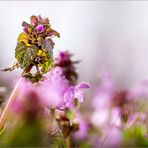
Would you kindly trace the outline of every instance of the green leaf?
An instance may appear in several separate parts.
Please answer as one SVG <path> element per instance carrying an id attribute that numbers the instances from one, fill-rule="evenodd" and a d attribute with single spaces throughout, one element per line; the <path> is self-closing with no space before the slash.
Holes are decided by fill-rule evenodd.
<path id="1" fill-rule="evenodd" d="M 51 58 L 47 60 L 46 60 L 38 65 L 40 66 L 38 67 L 41 67 L 41 71 L 43 74 L 49 71 L 53 66 L 53 59 Z"/>
<path id="2" fill-rule="evenodd" d="M 55 44 L 54 43 L 52 40 L 53 39 L 48 38 L 46 40 L 45 38 L 42 42 L 42 47 L 43 51 L 46 51 L 44 52 L 48 51 L 52 52 L 52 48 L 53 49 Z"/>
<path id="3" fill-rule="evenodd" d="M 16 49 L 15 50 L 15 56 L 21 68 L 24 69 L 28 68 L 33 61 L 34 59 L 37 55 L 38 49 L 35 45 L 27 46 L 26 46 L 24 42 L 19 42 L 17 45 Z"/>
<path id="4" fill-rule="evenodd" d="M 65 109 L 65 114 L 68 119 L 72 121 L 74 118 L 74 113 L 72 109 L 68 108 Z"/>

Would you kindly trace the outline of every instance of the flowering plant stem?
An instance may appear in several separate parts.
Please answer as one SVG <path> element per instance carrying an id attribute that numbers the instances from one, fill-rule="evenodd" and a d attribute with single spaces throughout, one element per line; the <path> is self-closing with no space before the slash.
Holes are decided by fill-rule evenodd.
<path id="1" fill-rule="evenodd" d="M 65 140 L 66 146 L 66 148 L 71 148 L 71 135 L 69 134 Z"/>
<path id="2" fill-rule="evenodd" d="M 5 107 L 1 115 L 0 120 L 0 130 L 2 128 L 6 119 L 8 114 L 11 109 L 13 103 L 16 97 L 17 91 L 21 82 L 23 78 L 23 75 L 31 70 L 32 66 L 31 64 L 26 70 L 24 70 L 22 74 L 21 75 L 21 76 L 15 86 L 11 94 Z"/>
<path id="3" fill-rule="evenodd" d="M 50 112 L 50 117 L 49 130 L 50 135 L 52 132 L 52 127 L 54 118 L 55 108 L 56 107 L 51 107 Z"/>
<path id="4" fill-rule="evenodd" d="M 8 114 L 11 109 L 11 107 L 15 99 L 17 92 L 17 90 L 22 80 L 22 77 L 20 77 L 20 79 L 18 81 L 11 94 L 5 107 L 0 118 L 0 130 L 2 128 L 6 119 Z"/>

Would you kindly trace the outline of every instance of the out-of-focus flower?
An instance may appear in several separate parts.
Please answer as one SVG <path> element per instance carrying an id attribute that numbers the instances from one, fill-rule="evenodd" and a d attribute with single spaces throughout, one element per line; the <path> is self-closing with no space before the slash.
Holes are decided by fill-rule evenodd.
<path id="1" fill-rule="evenodd" d="M 109 119 L 109 113 L 107 109 L 106 108 L 104 109 L 94 111 L 91 117 L 91 121 L 94 126 L 99 127 L 106 126 L 107 122 Z"/>
<path id="2" fill-rule="evenodd" d="M 126 125 L 126 128 L 130 128 L 132 125 L 137 124 L 141 122 L 142 124 L 144 122 L 146 118 L 146 114 L 144 113 L 135 113 L 131 115 L 130 115 Z"/>
<path id="3" fill-rule="evenodd" d="M 74 121 L 75 124 L 76 122 L 79 126 L 78 127 L 78 132 L 77 130 L 74 134 L 74 137 L 78 140 L 82 140 L 86 138 L 88 135 L 88 130 L 89 126 L 87 122 L 84 120 L 80 114 L 76 114 Z"/>
<path id="4" fill-rule="evenodd" d="M 115 94 L 116 94 L 117 88 L 111 77 L 108 73 L 103 73 L 101 77 L 101 81 L 99 87 L 98 86 L 97 91 L 95 96 L 92 102 L 93 107 L 96 109 L 100 109 L 105 107 L 109 107 L 111 103 L 113 98 L 114 98 Z"/>
<path id="5" fill-rule="evenodd" d="M 72 108 L 73 108 L 74 104 L 74 99 L 75 99 L 79 100 L 77 101 L 81 103 L 83 102 L 83 98 L 84 90 L 85 89 L 89 88 L 90 86 L 88 83 L 82 82 L 76 86 L 73 86 L 69 87 L 67 91 L 65 92 L 64 97 L 64 101 L 66 106 Z"/>
<path id="6" fill-rule="evenodd" d="M 134 99 L 141 98 L 145 99 L 143 98 L 148 98 L 148 81 L 144 81 L 142 82 L 141 83 L 136 85 L 136 86 L 131 89 L 128 95 L 129 98 L 131 99 L 135 98 Z"/>
<path id="7" fill-rule="evenodd" d="M 107 147 L 111 147 L 115 146 L 116 147 L 120 147 L 122 140 L 122 133 L 121 129 L 117 128 L 118 127 L 113 127 L 113 128 L 109 126 L 108 126 L 105 132 L 106 137 L 107 136 L 102 147 L 105 147 L 103 148 Z"/>
<path id="8" fill-rule="evenodd" d="M 38 90 L 40 94 L 41 98 L 43 98 L 48 105 L 48 106 L 52 106 L 50 105 L 57 107 L 57 106 L 59 107 L 63 106 L 64 100 L 64 94 L 69 87 L 69 83 L 68 82 L 63 75 L 62 69 L 59 67 L 55 67 L 52 71 L 48 73 L 48 77 L 50 77 L 41 83 L 41 84 L 38 88 Z"/>
<path id="9" fill-rule="evenodd" d="M 72 85 L 76 83 L 77 79 L 78 76 L 76 71 L 75 64 L 79 62 L 80 61 L 72 61 L 72 59 L 71 59 L 73 55 L 74 54 L 72 54 L 67 51 L 62 51 L 60 52 L 59 52 L 58 56 L 54 59 L 54 63 L 55 67 L 58 66 L 62 68 L 63 70 L 63 72 L 67 80 L 69 80 Z"/>
<path id="10" fill-rule="evenodd" d="M 28 81 L 24 79 L 21 84 L 18 91 L 18 94 L 12 108 L 15 113 L 22 114 L 20 115 L 26 118 L 31 117 L 29 118 L 37 117 L 39 112 L 43 109 L 45 105 L 43 100 L 40 97 L 36 89 L 36 86 Z"/>
<path id="11" fill-rule="evenodd" d="M 95 111 L 92 115 L 91 120 L 92 124 L 97 127 L 105 128 L 110 125 L 118 127 L 122 126 L 121 125 L 121 113 L 120 108 L 115 107 L 111 109 L 109 108 L 100 109 L 99 111 L 99 109 Z"/>
<path id="12" fill-rule="evenodd" d="M 55 62 L 60 63 L 58 62 L 62 63 L 66 62 L 67 60 L 67 62 L 72 59 L 70 58 L 74 55 L 72 54 L 67 51 L 62 51 L 60 52 L 59 53 L 58 58 L 55 59 Z"/>

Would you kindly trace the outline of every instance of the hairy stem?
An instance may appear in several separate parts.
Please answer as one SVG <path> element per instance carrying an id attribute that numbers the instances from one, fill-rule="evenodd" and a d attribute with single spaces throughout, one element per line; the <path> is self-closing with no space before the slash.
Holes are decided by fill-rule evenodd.
<path id="1" fill-rule="evenodd" d="M 65 140 L 66 146 L 66 148 L 71 148 L 71 135 L 69 134 Z"/>
<path id="2" fill-rule="evenodd" d="M 28 72 L 32 69 L 32 65 L 31 65 L 25 70 L 24 70 L 22 74 L 21 75 L 21 76 L 15 86 L 11 94 L 5 107 L 1 115 L 0 120 L 0 130 L 2 128 L 7 117 L 7 116 L 11 109 L 13 103 L 16 97 L 18 88 L 23 78 L 23 75 Z"/>
<path id="3" fill-rule="evenodd" d="M 56 107 L 51 107 L 50 112 L 50 117 L 49 130 L 50 135 L 52 132 L 52 127 L 54 118 L 55 108 Z"/>
<path id="4" fill-rule="evenodd" d="M 8 114 L 15 99 L 17 92 L 17 90 L 22 80 L 22 76 L 18 81 L 11 94 L 5 107 L 0 118 L 0 130 L 2 128 L 6 119 Z"/>

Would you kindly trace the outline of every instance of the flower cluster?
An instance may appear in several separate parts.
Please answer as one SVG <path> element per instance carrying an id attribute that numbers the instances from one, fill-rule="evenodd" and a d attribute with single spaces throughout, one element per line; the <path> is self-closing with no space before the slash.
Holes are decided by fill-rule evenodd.
<path id="1" fill-rule="evenodd" d="M 92 105 L 93 105 L 94 111 L 91 117 L 91 122 L 93 126 L 93 128 L 101 129 L 101 133 L 96 143 L 97 145 L 100 141 L 102 147 L 113 146 L 121 147 L 122 146 L 139 146 L 143 145 L 147 146 L 148 144 L 144 135 L 147 132 L 142 130 L 146 128 L 145 127 L 144 124 L 146 120 L 146 115 L 144 112 L 145 109 L 137 106 L 135 108 L 135 100 L 139 106 L 144 105 L 141 104 L 143 99 L 145 100 L 145 103 L 147 103 L 146 98 L 148 98 L 147 89 L 147 81 L 145 81 L 130 89 L 122 89 L 119 87 L 117 85 L 113 80 L 109 74 L 106 75 L 106 74 L 101 77 L 101 82 L 94 97 Z M 138 137 L 141 138 L 141 142 L 137 143 Z M 135 133 L 138 132 L 138 134 Z"/>
<path id="2" fill-rule="evenodd" d="M 23 31 L 19 36 L 17 40 L 17 45 L 15 49 L 15 57 L 17 61 L 12 67 L 4 69 L 5 71 L 10 70 L 10 71 L 15 69 L 19 67 L 23 69 L 23 76 L 28 78 L 33 82 L 37 82 L 41 80 L 43 80 L 43 74 L 49 71 L 53 66 L 53 53 L 54 43 L 52 39 L 54 37 L 60 37 L 59 33 L 51 28 L 48 18 L 43 18 L 39 15 L 40 16 L 31 16 L 30 19 L 30 24 L 24 21 L 22 24 L 23 28 Z M 36 73 L 34 74 L 33 75 L 31 71 L 34 66 L 36 67 Z"/>
<path id="3" fill-rule="evenodd" d="M 65 74 L 66 79 L 68 79 L 71 84 L 76 84 L 76 83 L 78 76 L 77 72 L 76 71 L 75 64 L 80 62 L 78 61 L 72 61 L 72 59 L 71 59 L 73 55 L 74 54 L 69 53 L 69 51 L 61 51 L 61 53 L 60 51 L 58 55 L 54 60 L 54 66 L 58 66 L 62 68 L 63 70 L 64 76 Z"/>

